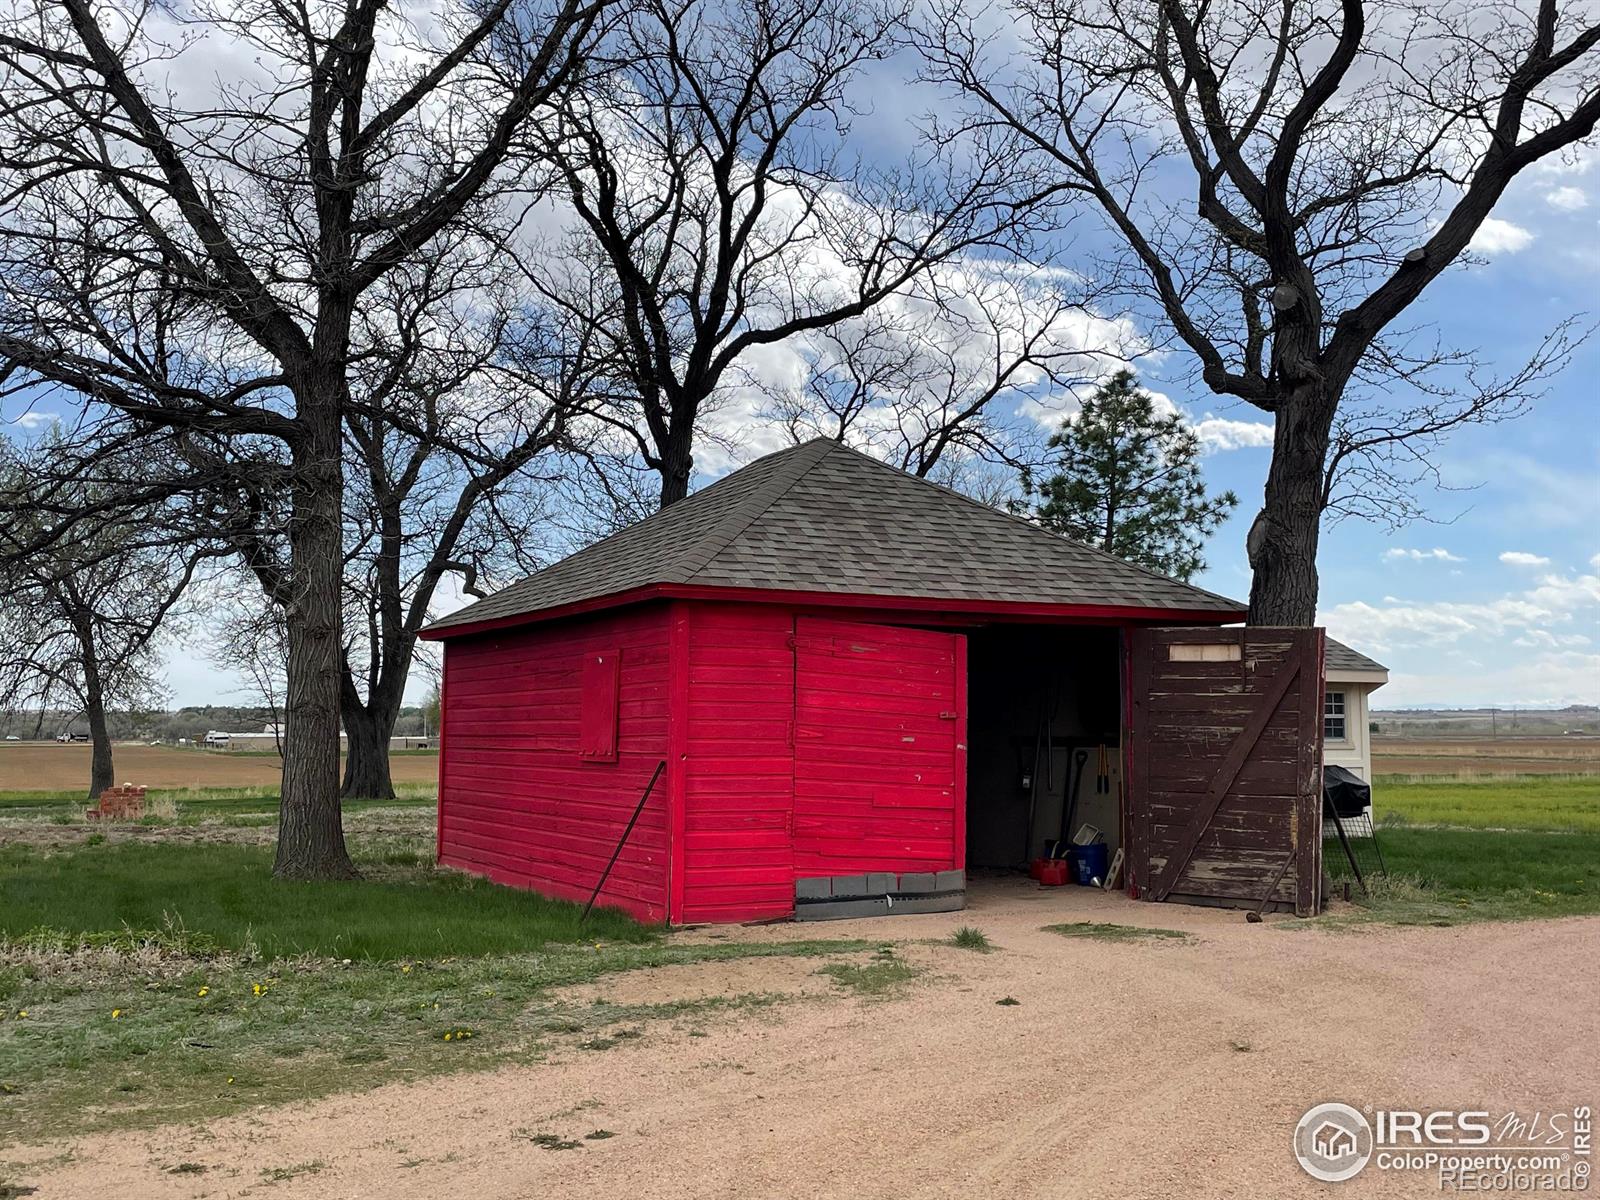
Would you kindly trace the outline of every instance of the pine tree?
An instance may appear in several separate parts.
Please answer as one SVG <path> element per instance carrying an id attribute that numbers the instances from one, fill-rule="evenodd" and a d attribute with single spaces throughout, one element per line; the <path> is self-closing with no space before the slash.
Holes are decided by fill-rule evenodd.
<path id="1" fill-rule="evenodd" d="M 1055 457 L 1055 473 L 1041 481 L 1025 470 L 1021 479 L 1025 500 L 1018 505 L 1048 529 L 1184 581 L 1205 567 L 1202 544 L 1239 502 L 1231 491 L 1209 497 L 1200 473 L 1200 440 L 1179 413 L 1158 414 L 1152 394 L 1139 387 L 1134 375 L 1124 369 L 1100 387 L 1048 442 Z"/>

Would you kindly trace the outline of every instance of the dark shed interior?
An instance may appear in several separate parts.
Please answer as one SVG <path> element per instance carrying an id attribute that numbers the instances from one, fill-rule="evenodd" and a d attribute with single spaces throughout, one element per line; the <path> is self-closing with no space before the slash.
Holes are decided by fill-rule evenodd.
<path id="1" fill-rule="evenodd" d="M 1100 829 L 1113 854 L 1120 843 L 1119 786 L 1121 770 L 1120 631 L 1111 627 L 1006 625 L 990 625 L 971 631 L 968 640 L 968 720 L 967 867 L 1017 869 L 1043 853 L 1047 842 L 1070 837 L 1085 823 Z"/>

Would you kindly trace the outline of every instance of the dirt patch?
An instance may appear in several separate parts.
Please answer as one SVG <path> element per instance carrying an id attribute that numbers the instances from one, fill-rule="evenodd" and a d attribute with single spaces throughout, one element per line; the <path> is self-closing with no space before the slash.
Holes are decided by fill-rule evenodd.
<path id="1" fill-rule="evenodd" d="M 1143 904 L 1070 887 L 1043 892 L 1010 885 L 980 888 L 966 913 L 829 924 L 827 935 L 939 942 L 963 924 L 983 929 L 998 949 L 985 956 L 935 944 L 902 947 L 938 967 L 895 997 L 792 1004 L 730 1015 L 681 1032 L 666 1023 L 602 1053 L 562 1047 L 541 1063 L 412 1083 L 190 1127 L 100 1136 L 5 1151 L 12 1178 L 49 1196 L 190 1197 L 240 1193 L 285 1164 L 323 1163 L 317 1174 L 274 1183 L 272 1197 L 469 1194 L 480 1199 L 646 1195 L 658 1200 L 768 1196 L 1020 1197 L 1326 1197 L 1327 1188 L 1302 1174 L 1288 1151 L 1293 1125 L 1309 1105 L 1324 1100 L 1552 1112 L 1600 1094 L 1600 1062 L 1583 1050 L 1600 996 L 1600 918 L 1434 929 L 1325 932 L 1284 917 L 1249 926 L 1237 912 Z M 645 1001 L 712 985 L 768 991 L 819 965 L 762 959 L 721 975 L 664 969 L 610 982 L 595 994 Z M 1195 938 L 1157 943 L 1064 939 L 1042 926 L 1084 921 L 1183 929 Z M 1369 1171 L 1348 1186 L 1351 1196 L 1424 1194 L 1433 1186 L 1417 1176 Z M 766 940 L 818 936 L 816 925 L 695 932 L 695 940 Z M 552 1154 L 535 1137 L 578 1144 Z M 183 1162 L 207 1170 L 170 1175 Z"/>
<path id="2" fill-rule="evenodd" d="M 113 748 L 116 780 L 161 789 L 180 789 L 226 787 L 277 787 L 281 780 L 281 762 L 276 756 L 207 751 L 169 746 L 118 744 Z M 0 743 L 0 791 L 68 791 L 87 787 L 90 772 L 91 746 L 83 744 L 29 743 Z M 433 783 L 437 778 L 437 755 L 395 755 L 390 762 L 395 783 Z"/>
<path id="3" fill-rule="evenodd" d="M 572 1003 L 600 1002 L 619 1005 L 662 1005 L 721 997 L 776 994 L 789 997 L 828 994 L 834 987 L 828 976 L 819 973 L 819 961 L 813 958 L 773 958 L 769 959 L 743 959 L 672 965 L 622 973 L 597 982 L 556 991 L 555 998 Z"/>

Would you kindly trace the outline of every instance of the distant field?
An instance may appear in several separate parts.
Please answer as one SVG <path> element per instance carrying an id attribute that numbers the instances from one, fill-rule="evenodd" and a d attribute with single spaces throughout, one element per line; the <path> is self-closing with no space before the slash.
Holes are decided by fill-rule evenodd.
<path id="1" fill-rule="evenodd" d="M 273 755 L 244 754 L 175 747 L 128 744 L 114 747 L 116 781 L 162 790 L 277 787 L 281 777 L 278 759 Z M 52 793 L 87 789 L 91 754 L 88 744 L 0 743 L 0 792 Z M 393 756 L 390 766 L 395 783 L 433 783 L 437 777 L 437 755 L 412 752 Z"/>
<path id="2" fill-rule="evenodd" d="M 1408 738 L 1377 735 L 1373 736 L 1373 770 L 1375 775 L 1455 775 L 1600 774 L 1600 737 L 1454 737 Z"/>
<path id="3" fill-rule="evenodd" d="M 1417 826 L 1442 826 L 1486 830 L 1578 830 L 1600 835 L 1600 775 L 1547 775 L 1508 776 L 1456 779 L 1389 777 L 1379 776 L 1374 785 L 1374 805 L 1379 822 L 1397 822 Z"/>

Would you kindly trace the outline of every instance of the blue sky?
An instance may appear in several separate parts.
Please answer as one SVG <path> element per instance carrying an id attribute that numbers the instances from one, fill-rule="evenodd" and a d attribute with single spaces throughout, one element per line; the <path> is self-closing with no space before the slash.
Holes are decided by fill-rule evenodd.
<path id="1" fill-rule="evenodd" d="M 1393 680 L 1375 699 L 1379 706 L 1435 706 L 1600 704 L 1600 342 L 1591 339 L 1528 414 L 1512 423 L 1463 431 L 1437 457 L 1450 491 L 1422 496 L 1434 520 L 1395 530 L 1351 520 L 1329 527 L 1322 539 L 1320 617 L 1332 634 L 1387 663 Z M 1600 151 L 1570 163 L 1536 168 L 1514 183 L 1481 244 L 1484 263 L 1448 272 L 1411 314 L 1436 326 L 1447 344 L 1476 348 L 1486 363 L 1505 372 L 1514 370 L 1552 327 L 1575 313 L 1600 311 Z M 1270 449 L 1248 445 L 1213 449 L 1205 463 L 1210 486 L 1236 490 L 1242 501 L 1235 515 L 1211 540 L 1203 586 L 1243 598 L 1250 587 L 1242 540 L 1259 505 Z M 913 87 L 874 88 L 876 109 L 858 121 L 856 142 L 864 154 L 903 154 L 926 96 Z M 175 704 L 244 702 L 243 680 L 205 661 L 204 646 L 184 643 L 168 654 L 168 680 Z M 1176 356 L 1147 369 L 1145 380 L 1200 422 L 1210 419 L 1265 424 L 1263 413 L 1194 391 Z M 25 436 L 41 417 L 14 402 L 0 416 L 0 430 Z"/>
<path id="2" fill-rule="evenodd" d="M 1330 633 L 1379 658 L 1391 668 L 1391 683 L 1374 700 L 1391 706 L 1547 705 L 1600 702 L 1600 364 L 1600 340 L 1591 339 L 1528 414 L 1510 423 L 1464 430 L 1438 455 L 1445 480 L 1455 491 L 1422 494 L 1435 523 L 1416 523 L 1398 531 L 1348 520 L 1323 531 L 1320 618 Z M 1417 309 L 1452 344 L 1474 347 L 1503 372 L 1514 370 L 1552 327 L 1575 312 L 1600 313 L 1600 156 L 1589 155 L 1584 169 L 1532 171 L 1518 181 L 1496 211 L 1496 234 L 1482 264 L 1452 271 L 1436 282 Z M 1244 449 L 1211 455 L 1207 478 L 1240 493 L 1239 514 L 1212 539 L 1205 585 L 1243 597 L 1250 581 L 1241 543 L 1260 496 L 1269 451 Z M 1194 413 L 1219 411 L 1207 398 L 1170 393 Z M 1248 417 L 1248 409 L 1229 409 L 1225 415 Z"/>
<path id="3" fill-rule="evenodd" d="M 1325 527 L 1321 541 L 1319 620 L 1330 632 L 1390 666 L 1391 682 L 1374 696 L 1378 706 L 1600 705 L 1600 336 L 1597 332 L 1527 414 L 1510 423 L 1462 430 L 1435 456 L 1448 491 L 1419 494 L 1430 519 L 1396 530 L 1351 519 Z M 1401 320 L 1406 326 L 1432 325 L 1447 346 L 1476 351 L 1485 366 L 1501 376 L 1515 372 L 1553 328 L 1579 313 L 1585 326 L 1600 323 L 1600 146 L 1537 165 L 1515 181 L 1474 244 L 1481 263 L 1448 271 Z M 1209 486 L 1235 490 L 1241 505 L 1208 544 L 1208 569 L 1195 581 L 1225 594 L 1247 599 L 1250 581 L 1243 540 L 1260 504 L 1271 449 L 1261 445 L 1212 450 L 1204 463 Z M 1267 423 L 1266 413 L 1208 393 L 1186 378 L 1189 364 L 1176 354 L 1158 365 L 1143 364 L 1143 380 L 1195 419 Z M 874 89 L 879 131 L 911 123 L 929 100 L 915 87 Z M 1183 176 L 1176 201 L 1192 204 L 1192 181 Z"/>
<path id="4" fill-rule="evenodd" d="M 1511 423 L 1462 430 L 1436 456 L 1447 491 L 1420 494 L 1430 519 L 1396 530 L 1351 519 L 1326 527 L 1321 540 L 1319 620 L 1331 633 L 1389 665 L 1392 681 L 1374 696 L 1378 706 L 1460 707 L 1489 704 L 1535 706 L 1600 703 L 1600 341 L 1590 338 L 1530 412 Z M 1537 165 L 1515 181 L 1475 243 L 1481 263 L 1446 272 L 1402 319 L 1407 326 L 1432 325 L 1446 345 L 1474 350 L 1488 369 L 1503 376 L 1517 370 L 1553 328 L 1578 313 L 1600 323 L 1600 147 Z M 1259 506 L 1271 449 L 1258 445 L 1213 450 L 1204 463 L 1209 486 L 1235 490 L 1241 505 L 1208 544 L 1208 569 L 1195 582 L 1246 599 L 1251 579 L 1242 543 Z M 1267 422 L 1266 414 L 1208 393 L 1186 379 L 1188 364 L 1175 354 L 1164 363 L 1143 366 L 1145 384 L 1172 400 L 1196 421 Z M 885 148 L 929 106 L 929 95 L 915 87 L 874 87 L 872 120 L 855 131 Z M 1192 203 L 1192 182 L 1183 178 L 1177 201 Z"/>

